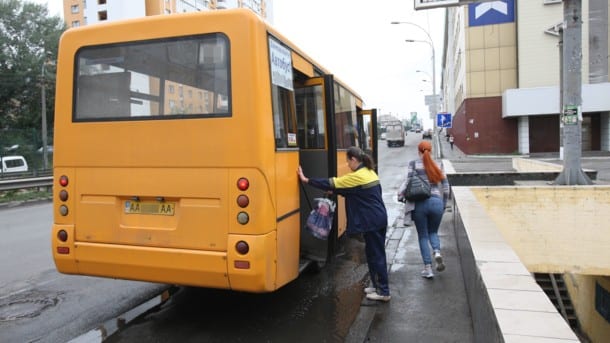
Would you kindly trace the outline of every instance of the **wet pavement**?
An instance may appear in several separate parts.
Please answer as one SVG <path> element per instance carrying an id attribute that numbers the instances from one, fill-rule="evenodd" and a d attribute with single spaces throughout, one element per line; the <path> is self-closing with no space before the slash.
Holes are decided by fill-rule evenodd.
<path id="1" fill-rule="evenodd" d="M 453 212 L 449 209 L 445 212 L 439 231 L 442 252 L 446 269 L 442 272 L 436 272 L 434 279 L 425 279 L 419 275 L 424 265 L 419 250 L 416 230 L 412 223 L 404 223 L 404 215 L 400 213 L 388 229 L 386 249 L 390 271 L 390 286 L 392 299 L 387 303 L 375 303 L 364 299 L 358 317 L 352 326 L 345 342 L 470 342 L 474 339 L 470 312 L 453 229 Z M 450 150 L 444 158 L 460 159 L 467 157 L 456 147 L 451 151 L 448 142 L 445 148 Z"/>
<path id="2" fill-rule="evenodd" d="M 379 303 L 372 306 L 363 306 L 345 342 L 474 342 L 473 325 L 458 254 L 453 222 L 453 213 L 450 209 L 444 214 L 439 233 L 446 270 L 436 274 L 432 280 L 423 279 L 419 274 L 423 264 L 419 252 L 416 229 L 412 226 L 405 226 L 400 215 L 387 233 L 386 251 L 390 265 L 390 285 L 392 298 L 389 303 Z M 446 140 L 440 139 L 440 156 L 450 162 L 451 168 L 457 172 L 515 171 L 512 166 L 512 157 L 530 158 L 560 165 L 564 164 L 557 154 L 534 154 L 527 156 L 500 155 L 496 156 L 467 156 L 456 146 L 452 149 Z M 610 180 L 610 152 L 583 152 L 581 163 L 583 169 L 595 169 L 598 173 L 594 184 L 607 184 Z M 367 305 L 367 300 L 363 300 L 363 305 Z"/>

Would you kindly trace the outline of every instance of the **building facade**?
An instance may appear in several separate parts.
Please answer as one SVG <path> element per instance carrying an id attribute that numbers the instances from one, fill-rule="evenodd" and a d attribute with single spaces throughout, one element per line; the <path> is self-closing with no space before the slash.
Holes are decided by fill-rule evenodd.
<path id="1" fill-rule="evenodd" d="M 64 19 L 69 27 L 76 27 L 106 21 L 141 17 L 145 16 L 154 15 L 178 13 L 213 10 L 217 10 L 235 8 L 248 8 L 252 10 L 260 16 L 270 22 L 273 22 L 272 0 L 131 0 L 127 1 L 121 0 L 64 0 Z"/>
<path id="2" fill-rule="evenodd" d="M 504 0 L 492 2 L 471 4 L 447 9 L 442 91 L 444 110 L 453 114 L 453 125 L 450 130 L 458 147 L 468 154 L 561 152 L 560 107 L 560 75 L 562 67 L 559 44 L 559 30 L 563 21 L 563 8 L 561 0 Z M 610 151 L 609 116 L 610 106 L 608 68 L 609 43 L 608 16 L 609 5 L 607 0 L 582 0 L 582 115 L 582 150 Z"/>

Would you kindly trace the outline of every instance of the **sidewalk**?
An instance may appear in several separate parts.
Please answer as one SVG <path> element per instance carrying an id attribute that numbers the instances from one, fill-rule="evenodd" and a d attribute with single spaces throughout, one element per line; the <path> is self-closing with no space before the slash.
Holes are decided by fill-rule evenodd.
<path id="1" fill-rule="evenodd" d="M 416 230 L 414 226 L 404 226 L 402 216 L 397 219 L 388 230 L 386 249 L 390 271 L 390 287 L 392 299 L 387 303 L 380 303 L 363 299 L 363 316 L 373 316 L 366 337 L 348 337 L 345 342 L 473 342 L 472 321 L 457 249 L 457 245 L 454 233 L 452 212 L 445 212 L 439 233 L 446 270 L 440 273 L 436 272 L 433 279 L 422 278 L 420 274 L 423 264 L 419 250 Z"/>
<path id="2" fill-rule="evenodd" d="M 442 252 L 446 270 L 440 273 L 435 271 L 435 277 L 431 279 L 421 278 L 420 272 L 424 265 L 420 254 L 416 229 L 412 224 L 405 226 L 402 213 L 388 229 L 386 251 L 390 272 L 390 288 L 392 299 L 387 303 L 378 303 L 364 299 L 359 316 L 363 317 L 355 325 L 371 325 L 361 330 L 351 330 L 350 333 L 361 332 L 367 333 L 365 337 L 348 336 L 345 342 L 422 342 L 472 342 L 474 337 L 472 320 L 459 258 L 453 224 L 453 212 L 447 211 L 444 215 L 439 230 Z M 454 160 L 467 157 L 455 144 L 452 150 L 445 138 L 439 136 L 441 158 Z"/>

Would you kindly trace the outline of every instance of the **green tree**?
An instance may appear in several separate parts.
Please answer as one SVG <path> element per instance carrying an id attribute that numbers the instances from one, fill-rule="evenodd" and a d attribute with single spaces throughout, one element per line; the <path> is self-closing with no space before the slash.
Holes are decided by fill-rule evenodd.
<path id="1" fill-rule="evenodd" d="M 43 81 L 46 89 L 46 109 L 48 128 L 52 128 L 54 115 L 55 77 L 55 64 L 60 36 L 66 27 L 62 19 L 57 16 L 50 16 L 47 8 L 41 5 L 19 0 L 0 0 L 0 130 L 29 130 L 36 129 L 40 133 L 41 121 L 41 87 Z"/>

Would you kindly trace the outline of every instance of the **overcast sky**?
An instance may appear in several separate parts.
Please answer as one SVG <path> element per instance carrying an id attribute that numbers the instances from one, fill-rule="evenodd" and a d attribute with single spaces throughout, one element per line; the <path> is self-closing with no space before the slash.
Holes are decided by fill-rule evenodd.
<path id="1" fill-rule="evenodd" d="M 430 41 L 424 30 L 430 34 L 435 47 L 437 93 L 439 93 L 444 22 L 444 9 L 435 9 L 414 11 L 414 0 L 385 0 L 381 1 L 359 0 L 274 0 L 273 23 L 278 30 L 310 56 L 359 93 L 364 100 L 366 108 L 377 108 L 381 114 L 389 114 L 408 119 L 410 112 L 418 112 L 419 117 L 426 120 L 424 126 L 431 127 L 428 109 L 424 102 L 424 95 L 432 93 L 432 50 L 430 45 L 424 42 L 406 43 L 405 39 Z M 52 14 L 61 15 L 63 0 L 32 0 L 47 5 Z M 408 24 L 392 25 L 392 21 L 412 22 L 424 29 Z M 420 69 L 425 73 L 416 73 Z"/>

